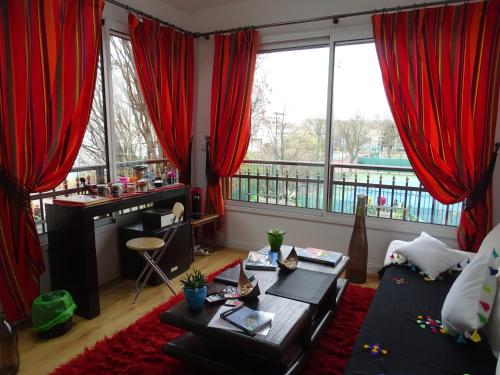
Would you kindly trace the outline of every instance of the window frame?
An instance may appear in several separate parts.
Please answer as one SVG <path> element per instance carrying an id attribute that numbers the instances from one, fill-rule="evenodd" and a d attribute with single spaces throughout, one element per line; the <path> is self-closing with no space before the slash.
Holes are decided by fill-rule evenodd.
<path id="1" fill-rule="evenodd" d="M 323 205 L 321 209 L 297 207 L 274 204 L 252 202 L 240 200 L 225 199 L 224 203 L 228 211 L 256 213 L 266 215 L 284 217 L 288 218 L 292 213 L 297 219 L 301 219 L 345 225 L 351 225 L 353 215 L 348 213 L 340 213 L 329 210 L 331 199 L 329 195 L 329 186 L 332 179 L 329 166 L 331 157 L 333 120 L 334 116 L 333 110 L 334 94 L 334 76 L 335 46 L 368 43 L 374 42 L 371 26 L 365 25 L 364 26 L 352 27 L 341 30 L 335 30 L 321 31 L 310 33 L 268 36 L 263 36 L 258 47 L 258 53 L 268 53 L 291 50 L 312 48 L 329 45 L 328 91 L 327 96 L 326 127 L 324 175 L 323 188 Z M 419 233 L 427 228 L 432 227 L 434 232 L 445 238 L 455 238 L 456 226 L 426 223 L 405 220 L 389 219 L 381 217 L 367 216 L 367 227 L 382 230 L 390 230 L 409 233 Z M 328 40 L 328 43 L 318 44 L 319 40 Z"/>

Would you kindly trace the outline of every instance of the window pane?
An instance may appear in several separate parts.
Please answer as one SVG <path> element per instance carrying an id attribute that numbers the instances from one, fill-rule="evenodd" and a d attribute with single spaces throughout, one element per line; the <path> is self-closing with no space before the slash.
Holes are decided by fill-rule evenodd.
<path id="1" fill-rule="evenodd" d="M 329 51 L 327 46 L 305 49 L 284 51 L 258 54 L 257 59 L 252 96 L 252 127 L 251 138 L 245 162 L 240 169 L 240 173 L 251 177 L 236 177 L 232 179 L 231 188 L 225 190 L 227 198 L 274 204 L 317 209 L 322 207 L 323 195 L 323 173 L 324 169 Z"/>
<path id="2" fill-rule="evenodd" d="M 374 42 L 369 43 L 339 44 L 335 48 L 333 102 L 333 116 L 330 177 L 330 188 L 329 209 L 334 212 L 347 213 L 354 213 L 357 194 L 364 194 L 368 196 L 368 216 L 372 216 L 447 225 L 457 225 L 460 215 L 461 205 L 446 206 L 436 201 L 421 185 L 412 169 L 404 150 L 386 98 Z"/>
<path id="3" fill-rule="evenodd" d="M 131 166 L 142 162 L 161 158 L 160 147 L 153 127 L 149 119 L 145 102 L 140 91 L 140 86 L 134 64 L 131 44 L 129 40 L 115 36 L 111 36 L 110 44 L 113 91 L 113 102 L 115 147 L 118 175 L 131 176 L 132 172 Z M 151 169 L 156 170 L 156 166 L 151 166 Z M 160 168 L 160 163 L 157 167 Z"/>

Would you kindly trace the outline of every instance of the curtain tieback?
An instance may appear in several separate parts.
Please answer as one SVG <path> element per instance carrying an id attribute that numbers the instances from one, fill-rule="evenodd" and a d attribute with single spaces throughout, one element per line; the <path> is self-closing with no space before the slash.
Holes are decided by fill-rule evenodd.
<path id="1" fill-rule="evenodd" d="M 481 201 L 492 180 L 494 170 L 497 156 L 500 148 L 500 142 L 497 142 L 494 147 L 493 157 L 483 177 L 480 181 L 476 189 L 466 198 L 464 208 L 465 210 L 469 210 L 473 208 L 477 204 Z"/>
<path id="2" fill-rule="evenodd" d="M 31 202 L 30 193 L 28 189 L 22 184 L 17 181 L 10 173 L 5 170 L 5 168 L 0 166 L 0 187 L 8 197 L 13 199 L 20 207 L 29 212 L 30 212 L 31 208 Z"/>

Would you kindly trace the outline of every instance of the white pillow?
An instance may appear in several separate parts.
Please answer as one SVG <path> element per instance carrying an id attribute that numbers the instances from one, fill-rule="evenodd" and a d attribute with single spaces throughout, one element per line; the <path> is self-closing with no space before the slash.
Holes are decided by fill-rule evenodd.
<path id="1" fill-rule="evenodd" d="M 443 325 L 451 334 L 457 335 L 470 333 L 484 326 L 488 322 L 493 306 L 497 290 L 497 285 L 496 274 L 498 273 L 497 258 L 494 248 L 478 254 L 470 264 L 465 268 L 452 285 L 448 293 L 444 302 L 441 314 Z"/>
<path id="2" fill-rule="evenodd" d="M 497 278 L 497 294 L 489 323 L 485 327 L 485 332 L 492 350 L 495 356 L 500 357 L 500 279 Z M 498 252 L 500 249 L 500 223 L 494 227 L 484 239 L 477 254 L 480 254 L 486 252 L 490 249 L 495 248 Z"/>
<path id="3" fill-rule="evenodd" d="M 406 244 L 397 247 L 395 252 L 405 257 L 408 262 L 415 265 L 420 268 L 423 273 L 433 280 L 437 278 L 440 274 L 454 268 L 459 264 L 465 266 L 469 258 L 468 253 L 450 249 L 447 245 L 435 238 L 423 231 L 420 236 L 414 240 Z"/>
<path id="4" fill-rule="evenodd" d="M 395 250 L 399 247 L 409 243 L 408 242 L 399 240 L 393 240 L 389 245 L 388 249 L 387 250 L 384 262 L 384 266 L 386 266 L 392 264 L 402 264 L 406 262 L 406 258 L 399 254 L 395 253 Z"/>

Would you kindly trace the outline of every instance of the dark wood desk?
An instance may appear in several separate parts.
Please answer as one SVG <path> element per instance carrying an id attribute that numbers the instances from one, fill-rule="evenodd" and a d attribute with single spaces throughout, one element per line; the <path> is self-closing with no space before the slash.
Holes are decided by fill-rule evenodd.
<path id="1" fill-rule="evenodd" d="M 99 290 L 95 238 L 94 217 L 114 212 L 123 209 L 151 203 L 156 207 L 171 208 L 176 201 L 181 202 L 185 208 L 184 218 L 188 223 L 191 216 L 191 209 L 189 195 L 189 187 L 184 185 L 170 189 L 154 191 L 90 206 L 78 207 L 71 207 L 52 204 L 46 204 L 46 210 L 49 250 L 49 259 L 52 290 L 64 289 L 70 292 L 77 306 L 76 314 L 88 319 L 92 319 L 100 314 Z M 190 245 L 190 229 L 186 233 Z"/>
<path id="2" fill-rule="evenodd" d="M 208 327 L 209 323 L 219 309 L 220 305 L 205 305 L 201 311 L 190 311 L 184 300 L 159 316 L 162 322 L 182 328 L 190 332 L 166 344 L 163 349 L 166 354 L 198 366 L 208 368 L 218 374 L 285 374 L 297 372 L 304 363 L 311 349 L 333 315 L 337 304 L 340 300 L 347 282 L 338 278 L 349 262 L 349 257 L 343 257 L 339 265 L 333 267 L 307 262 L 299 261 L 299 267 L 316 271 L 333 274 L 337 276 L 318 305 L 310 304 L 268 294 L 264 292 L 275 283 L 281 275 L 278 271 L 259 271 L 251 270 L 259 284 L 261 294 L 257 300 L 244 303 L 251 308 L 276 313 L 269 334 L 252 336 L 230 330 Z M 284 252 L 289 251 L 290 247 L 285 247 Z"/>

